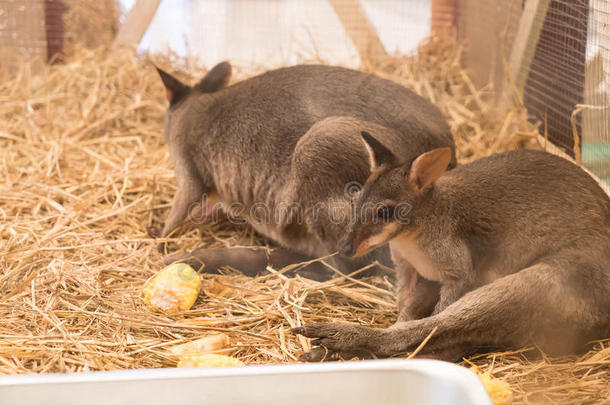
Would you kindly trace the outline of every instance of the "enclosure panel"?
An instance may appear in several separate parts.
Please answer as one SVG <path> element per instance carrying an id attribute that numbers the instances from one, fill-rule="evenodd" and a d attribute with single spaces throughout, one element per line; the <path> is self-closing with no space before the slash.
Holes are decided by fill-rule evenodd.
<path id="1" fill-rule="evenodd" d="M 3 64 L 17 65 L 21 59 L 31 59 L 38 58 L 42 61 L 46 58 L 47 54 L 45 24 L 45 13 L 44 0 L 22 0 L 18 1 L 10 0 L 0 0 L 0 55 Z"/>
<path id="2" fill-rule="evenodd" d="M 524 103 L 534 121 L 540 121 L 550 140 L 573 157 L 575 156 L 575 144 L 571 116 L 577 105 L 583 102 L 587 40 L 588 0 L 553 0 L 550 5 L 537 46 L 535 55 L 531 65 L 524 95 Z M 576 115 L 574 121 L 577 132 L 581 133 L 580 116 Z"/>
<path id="3" fill-rule="evenodd" d="M 598 176 L 610 185 L 610 86 L 610 0 L 593 0 L 590 5 L 588 43 L 584 100 L 586 106 L 582 113 L 582 154 L 583 162 Z"/>
<path id="4" fill-rule="evenodd" d="M 526 84 L 522 97 L 532 122 L 538 122 L 541 135 L 547 135 L 551 142 L 573 157 L 582 158 L 583 164 L 610 185 L 610 122 L 608 92 L 610 84 L 610 0 L 552 0 L 545 14 L 540 37 L 528 45 L 536 47 L 534 57 L 529 66 Z M 501 0 L 496 2 L 471 0 L 461 0 L 455 10 L 458 37 L 458 41 L 464 48 L 463 62 L 478 87 L 496 97 L 501 107 L 503 87 L 511 92 L 510 84 L 513 78 L 506 74 L 510 60 L 514 40 L 525 3 L 533 0 Z"/>
<path id="5" fill-rule="evenodd" d="M 305 62 L 323 61 L 327 63 L 356 67 L 362 65 L 358 51 L 354 43 L 354 37 L 361 38 L 375 32 L 387 53 L 412 53 L 420 41 L 430 34 L 430 0 L 358 0 L 359 8 L 371 24 L 365 29 L 360 16 L 353 9 L 354 0 L 333 0 L 334 8 L 328 0 L 205 0 L 163 0 L 138 50 L 156 52 L 170 49 L 178 54 L 193 57 L 206 66 L 211 66 L 221 60 L 230 60 L 232 64 L 244 69 L 266 67 L 270 68 Z M 336 12 L 342 13 L 340 19 Z"/>

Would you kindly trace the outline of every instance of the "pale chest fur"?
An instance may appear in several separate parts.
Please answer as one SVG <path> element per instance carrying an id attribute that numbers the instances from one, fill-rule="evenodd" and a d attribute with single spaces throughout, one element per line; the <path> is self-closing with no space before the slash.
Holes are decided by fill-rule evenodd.
<path id="1" fill-rule="evenodd" d="M 442 276 L 439 266 L 431 260 L 428 254 L 421 248 L 413 235 L 402 235 L 393 239 L 389 244 L 391 251 L 392 259 L 396 266 L 400 266 L 400 263 L 408 262 L 421 276 L 429 280 L 436 281 L 440 281 Z"/>

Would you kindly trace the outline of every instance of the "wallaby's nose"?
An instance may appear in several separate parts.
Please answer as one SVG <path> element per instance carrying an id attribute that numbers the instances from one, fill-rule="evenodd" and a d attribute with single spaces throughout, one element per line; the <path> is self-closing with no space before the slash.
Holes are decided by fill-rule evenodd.
<path id="1" fill-rule="evenodd" d="M 337 247 L 338 252 L 343 255 L 348 256 L 353 256 L 355 252 L 354 244 L 353 243 L 353 239 L 349 234 L 339 240 Z"/>

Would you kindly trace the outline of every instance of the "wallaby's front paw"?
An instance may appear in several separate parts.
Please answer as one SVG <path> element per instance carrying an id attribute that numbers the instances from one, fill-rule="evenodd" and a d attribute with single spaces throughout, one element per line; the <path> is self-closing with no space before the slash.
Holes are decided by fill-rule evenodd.
<path id="1" fill-rule="evenodd" d="M 350 351 L 334 351 L 322 346 L 312 348 L 309 352 L 303 354 L 298 358 L 302 361 L 311 362 L 320 362 L 344 360 L 351 360 L 355 358 L 362 360 L 363 359 L 369 359 L 377 357 L 369 351 L 364 350 Z"/>
<path id="2" fill-rule="evenodd" d="M 330 351 L 327 347 L 313 347 L 310 351 L 303 354 L 298 358 L 302 361 L 311 362 L 318 362 L 331 361 L 338 360 L 337 352 Z"/>
<path id="3" fill-rule="evenodd" d="M 161 228 L 154 226 L 150 225 L 152 226 L 147 226 L 146 229 L 148 236 L 153 239 L 157 239 L 161 237 L 162 233 L 162 232 Z M 166 242 L 160 242 L 156 247 L 158 251 L 162 254 L 166 254 L 167 253 L 167 249 L 168 243 Z"/>
<path id="4" fill-rule="evenodd" d="M 152 226 L 146 226 L 146 230 L 149 237 L 155 239 L 159 238 L 161 235 L 161 230 L 159 227 L 150 225 Z"/>
<path id="5" fill-rule="evenodd" d="M 338 323 L 317 323 L 292 329 L 293 333 L 299 334 L 314 339 L 311 343 L 315 346 L 320 346 L 324 349 L 328 349 L 331 358 L 337 353 L 353 354 L 359 352 L 374 351 L 376 335 L 379 332 L 374 329 L 358 325 Z M 313 358 L 322 353 L 319 348 L 314 348 L 310 353 L 305 355 Z M 319 359 L 310 359 L 306 356 L 305 360 L 312 361 L 322 361 Z"/>
<path id="6" fill-rule="evenodd" d="M 170 246 L 169 242 L 160 242 L 157 246 L 157 248 L 158 252 L 164 255 L 170 253 Z"/>

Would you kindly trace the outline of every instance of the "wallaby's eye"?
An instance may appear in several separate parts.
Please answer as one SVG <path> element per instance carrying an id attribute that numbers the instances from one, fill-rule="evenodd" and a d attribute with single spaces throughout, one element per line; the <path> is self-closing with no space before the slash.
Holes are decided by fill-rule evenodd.
<path id="1" fill-rule="evenodd" d="M 393 218 L 394 216 L 394 207 L 392 206 L 381 206 L 377 211 L 377 217 L 385 221 L 387 221 Z"/>

